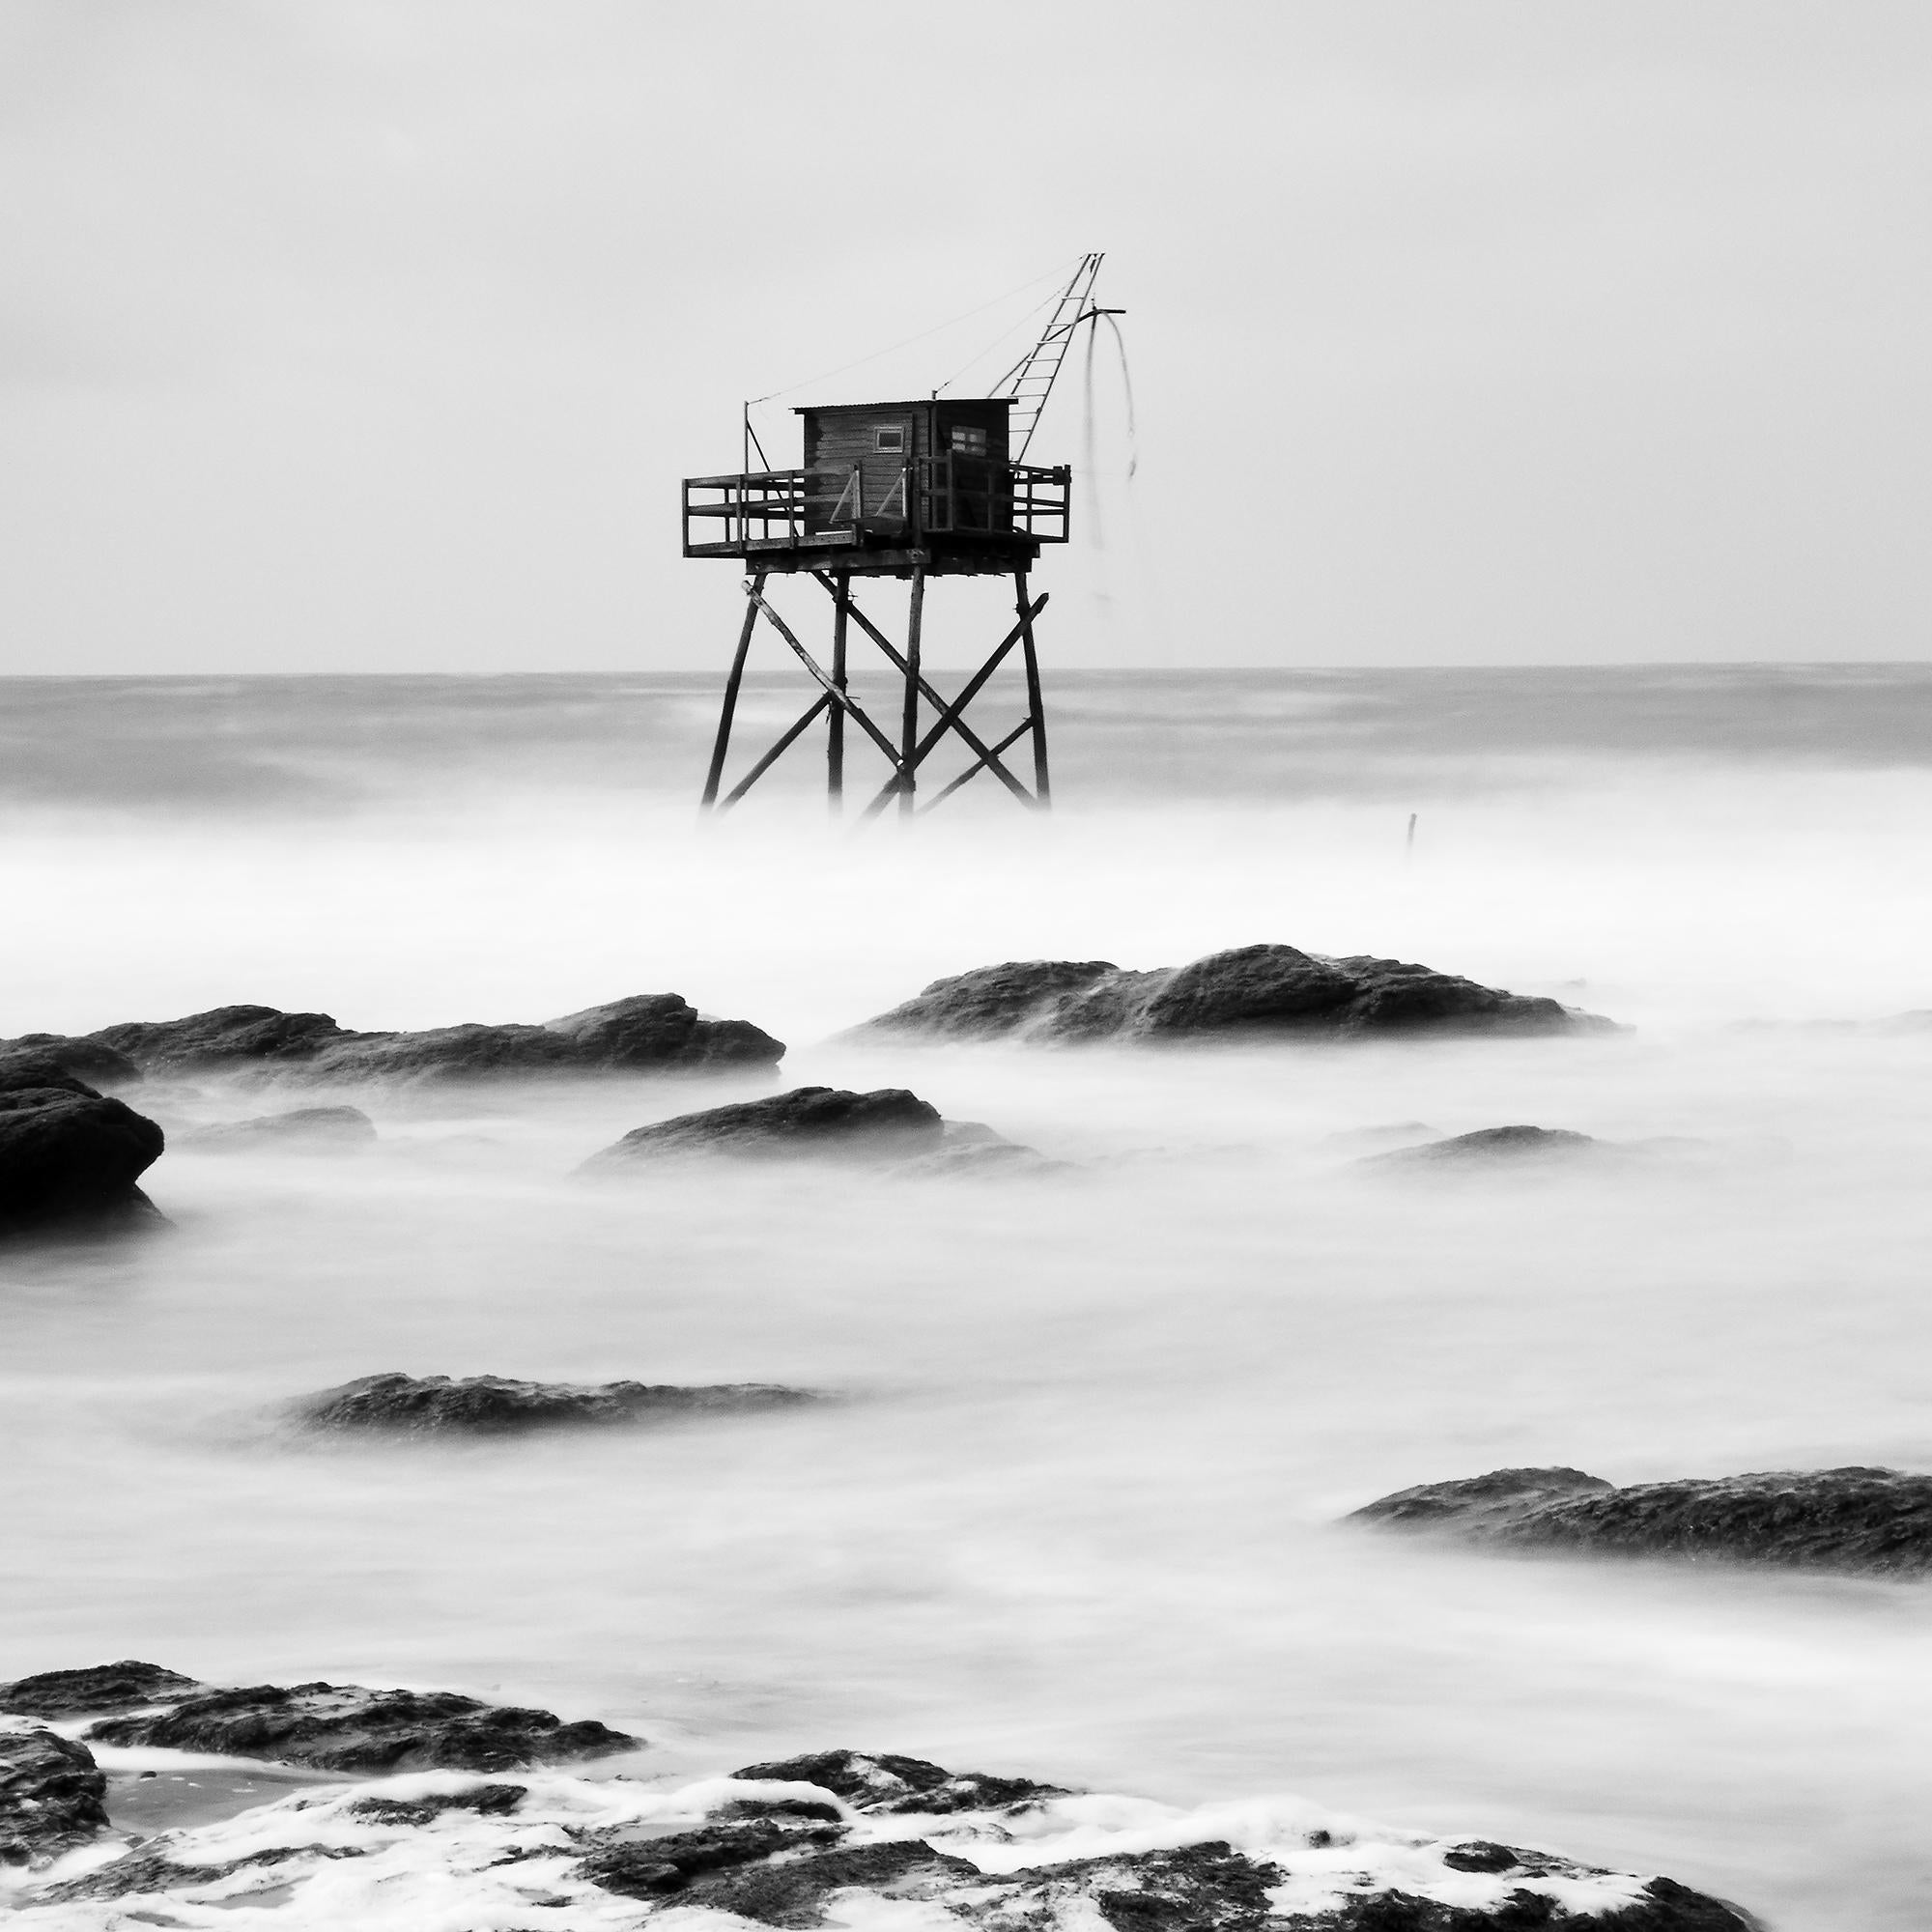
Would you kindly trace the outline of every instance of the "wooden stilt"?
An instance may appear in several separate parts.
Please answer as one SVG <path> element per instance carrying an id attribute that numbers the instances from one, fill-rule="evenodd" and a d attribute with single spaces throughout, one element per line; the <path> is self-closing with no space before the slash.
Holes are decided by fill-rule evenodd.
<path id="1" fill-rule="evenodd" d="M 747 580 L 745 586 L 748 602 L 745 617 L 725 689 L 715 744 L 700 805 L 700 810 L 709 811 L 714 808 L 726 755 L 738 694 L 759 609 L 758 605 L 766 574 L 760 573 Z"/>
<path id="2" fill-rule="evenodd" d="M 844 740 L 844 712 L 842 704 L 831 704 L 828 727 L 827 766 L 828 810 L 835 819 L 842 813 Z M 850 590 L 850 574 L 841 571 L 836 575 L 832 675 L 833 683 L 842 695 L 847 685 L 847 629 Z"/>
<path id="3" fill-rule="evenodd" d="M 1015 571 L 1016 600 L 1019 612 L 1027 685 L 1029 715 L 1032 724 L 1035 765 L 1035 795 L 1040 809 L 1051 810 L 1051 794 L 1045 723 L 1033 621 L 1033 611 L 1029 604 L 1027 572 L 1021 569 Z"/>
<path id="4" fill-rule="evenodd" d="M 905 687 L 898 777 L 900 818 L 909 821 L 915 810 L 916 757 L 919 734 L 919 713 L 923 614 L 924 591 L 924 554 L 914 552 L 905 661 Z"/>

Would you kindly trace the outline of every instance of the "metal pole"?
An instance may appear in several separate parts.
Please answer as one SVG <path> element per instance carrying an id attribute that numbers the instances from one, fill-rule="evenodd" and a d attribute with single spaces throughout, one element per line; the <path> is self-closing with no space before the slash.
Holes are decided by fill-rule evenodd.
<path id="1" fill-rule="evenodd" d="M 1027 575 L 1024 569 L 1015 570 L 1016 596 L 1021 627 L 1029 710 L 1032 724 L 1035 761 L 1036 795 L 1040 809 L 1051 809 L 1051 795 L 1045 724 Z"/>
<path id="2" fill-rule="evenodd" d="M 909 823 L 915 810 L 916 771 L 919 731 L 920 676 L 925 563 L 925 553 L 914 551 L 907 640 L 904 703 L 901 738 L 899 810 L 902 821 Z"/>
<path id="3" fill-rule="evenodd" d="M 747 610 L 731 668 L 727 678 L 717 735 L 700 805 L 701 811 L 709 812 L 715 806 L 728 746 L 734 713 L 741 681 L 759 610 L 758 600 L 765 579 L 764 573 L 746 580 Z"/>
<path id="4" fill-rule="evenodd" d="M 842 814 L 844 730 L 844 711 L 842 705 L 834 703 L 831 708 L 828 726 L 828 810 L 835 819 Z M 833 682 L 841 694 L 847 686 L 847 635 L 850 573 L 837 572 L 835 580 L 835 615 L 831 672 Z"/>

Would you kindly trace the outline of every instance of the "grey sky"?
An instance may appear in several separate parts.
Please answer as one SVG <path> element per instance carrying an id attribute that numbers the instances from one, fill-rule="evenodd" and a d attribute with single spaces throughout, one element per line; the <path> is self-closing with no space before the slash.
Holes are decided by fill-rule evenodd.
<path id="1" fill-rule="evenodd" d="M 1048 557 L 1054 662 L 1362 664 L 1932 656 L 1932 407 L 1925 350 L 1932 273 L 1932 17 L 1920 5 L 1658 4 L 1390 4 L 667 6 L 589 0 L 0 0 L 0 669 L 702 668 L 727 651 L 739 605 L 732 566 L 677 557 L 676 478 L 737 464 L 737 403 L 936 325 L 1099 246 L 1132 354 L 1141 467 L 1129 492 L 1117 367 L 1103 356 L 1095 395 L 1105 544 Z M 924 390 L 1024 313 L 1029 296 L 786 401 Z M 1072 365 L 1034 454 L 1082 460 L 1081 370 Z M 934 613 L 941 643 L 982 613 L 968 589 Z"/>

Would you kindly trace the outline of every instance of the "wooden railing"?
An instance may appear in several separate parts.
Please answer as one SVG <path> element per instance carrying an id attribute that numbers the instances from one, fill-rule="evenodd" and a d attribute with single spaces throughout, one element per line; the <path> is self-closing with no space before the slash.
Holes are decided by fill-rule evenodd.
<path id="1" fill-rule="evenodd" d="M 1067 541 L 1070 469 L 1008 464 L 952 454 L 856 469 L 794 469 L 691 478 L 682 484 L 685 554 L 740 554 L 750 551 L 878 543 L 916 544 L 927 536 L 964 533 L 1019 534 L 1043 543 Z"/>

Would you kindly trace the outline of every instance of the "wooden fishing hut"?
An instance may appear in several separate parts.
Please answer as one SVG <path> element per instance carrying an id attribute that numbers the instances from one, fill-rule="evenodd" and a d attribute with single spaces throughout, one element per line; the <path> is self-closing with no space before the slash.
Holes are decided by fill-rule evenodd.
<path id="1" fill-rule="evenodd" d="M 684 556 L 733 558 L 746 566 L 746 606 L 700 804 L 705 811 L 728 810 L 814 724 L 825 721 L 827 795 L 835 813 L 843 809 L 849 723 L 887 761 L 888 775 L 864 810 L 870 817 L 895 801 L 902 817 L 932 808 L 985 771 L 1028 809 L 1048 809 L 1052 791 L 1035 627 L 1048 598 L 1031 591 L 1030 574 L 1044 545 L 1065 543 L 1069 532 L 1070 469 L 1026 464 L 1027 446 L 1075 327 L 1099 316 L 1090 298 L 1101 257 L 1090 254 L 1058 298 L 1043 336 L 988 396 L 811 406 L 796 409 L 803 435 L 802 466 L 685 479 L 683 490 Z M 1005 576 L 1012 579 L 1014 621 L 955 696 L 942 697 L 921 668 L 927 583 L 956 576 Z M 816 688 L 813 701 L 721 797 L 742 679 L 761 619 L 774 629 Z M 767 596 L 775 578 L 814 582 L 829 597 L 829 637 L 822 661 Z M 1026 711 L 1019 723 L 987 741 L 968 715 L 1015 648 L 1024 670 Z M 886 577 L 911 584 L 903 641 L 895 641 L 855 600 L 854 582 Z M 890 672 L 890 702 L 868 708 L 849 685 L 854 636 L 881 652 Z M 928 758 L 950 740 L 965 747 L 972 762 L 922 798 L 921 773 Z M 1009 768 L 1006 754 L 1024 738 L 1031 740 L 1031 784 Z"/>

